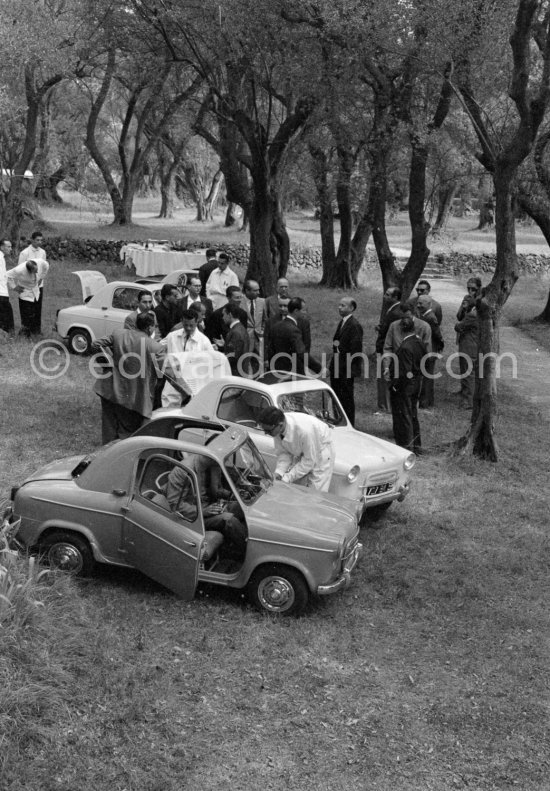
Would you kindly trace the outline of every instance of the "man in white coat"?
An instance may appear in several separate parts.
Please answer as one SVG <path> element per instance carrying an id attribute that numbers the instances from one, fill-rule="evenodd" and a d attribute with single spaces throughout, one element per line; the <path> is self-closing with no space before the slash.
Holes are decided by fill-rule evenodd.
<path id="1" fill-rule="evenodd" d="M 177 357 L 171 359 L 171 355 L 179 355 L 184 353 L 214 352 L 213 346 L 207 337 L 197 328 L 197 313 L 193 310 L 187 310 L 182 313 L 182 328 L 170 332 L 162 342 L 166 345 L 167 361 L 167 368 L 166 373 L 172 375 L 174 379 L 179 379 L 177 367 Z M 180 406 L 182 401 L 181 393 L 167 380 L 162 391 L 162 406 Z"/>
<path id="2" fill-rule="evenodd" d="M 218 258 L 218 266 L 210 275 L 206 284 L 206 295 L 212 302 L 214 312 L 226 304 L 227 300 L 226 291 L 229 286 L 239 286 L 239 282 L 237 274 L 229 268 L 229 258 L 226 253 L 221 253 Z"/>
<path id="3" fill-rule="evenodd" d="M 49 270 L 49 265 L 45 259 L 29 259 L 22 262 L 7 272 L 8 285 L 18 294 L 21 323 L 21 334 L 30 337 L 41 334 L 42 290 L 42 284 Z"/>
<path id="4" fill-rule="evenodd" d="M 276 407 L 265 407 L 258 416 L 258 421 L 263 431 L 274 439 L 277 462 L 275 472 L 275 478 L 287 482 L 314 488 L 319 491 L 328 491 L 334 467 L 335 452 L 330 428 L 320 420 L 308 414 L 295 412 L 284 413 Z"/>

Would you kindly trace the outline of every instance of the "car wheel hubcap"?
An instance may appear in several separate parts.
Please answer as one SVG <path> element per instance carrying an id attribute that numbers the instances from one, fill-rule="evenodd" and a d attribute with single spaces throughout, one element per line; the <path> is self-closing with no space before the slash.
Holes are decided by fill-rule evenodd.
<path id="1" fill-rule="evenodd" d="M 258 589 L 258 596 L 263 608 L 273 612 L 280 612 L 288 610 L 293 605 L 295 597 L 293 587 L 286 579 L 278 577 L 269 577 L 262 581 Z"/>
<path id="2" fill-rule="evenodd" d="M 88 346 L 88 339 L 83 335 L 79 334 L 72 337 L 72 346 L 75 351 L 79 353 L 83 353 L 87 350 Z"/>
<path id="3" fill-rule="evenodd" d="M 48 559 L 51 566 L 55 568 L 77 574 L 82 570 L 83 564 L 82 554 L 73 545 L 61 543 L 51 547 L 48 553 Z"/>

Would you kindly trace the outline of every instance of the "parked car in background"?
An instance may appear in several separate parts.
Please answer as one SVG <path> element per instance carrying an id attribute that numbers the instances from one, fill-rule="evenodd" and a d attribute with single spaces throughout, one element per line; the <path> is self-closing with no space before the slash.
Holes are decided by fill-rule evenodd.
<path id="1" fill-rule="evenodd" d="M 60 459 L 38 470 L 12 491 L 12 542 L 21 549 L 41 554 L 52 567 L 87 576 L 97 563 L 136 568 L 184 598 L 191 599 L 199 581 L 245 590 L 256 607 L 272 614 L 288 614 L 302 611 L 312 596 L 333 594 L 347 586 L 362 549 L 358 541 L 358 528 L 353 509 L 337 498 L 276 481 L 246 431 L 238 427 L 225 430 L 219 425 L 182 419 L 180 423 L 180 440 L 140 436 L 114 442 L 89 455 Z M 237 561 L 227 556 L 224 535 L 205 528 L 199 487 L 192 456 L 205 457 L 218 465 L 226 500 L 218 505 L 224 509 L 230 502 L 240 508 L 247 531 L 246 556 Z M 180 501 L 168 504 L 166 485 L 174 469 L 182 486 Z M 206 435 L 211 440 L 206 447 L 203 443 Z"/>
<path id="2" fill-rule="evenodd" d="M 154 412 L 152 421 L 144 431 L 163 432 L 164 436 L 176 436 L 177 420 L 182 416 L 205 420 L 218 421 L 226 426 L 245 426 L 272 471 L 276 464 L 273 438 L 259 428 L 258 415 L 266 406 L 276 406 L 284 412 L 304 412 L 315 416 L 324 422 L 333 430 L 336 460 L 329 492 L 352 502 L 358 518 L 367 523 L 386 509 L 395 501 L 402 501 L 408 493 L 410 485 L 410 474 L 416 460 L 415 455 L 392 443 L 353 428 L 334 392 L 326 382 L 308 377 L 277 372 L 270 372 L 255 380 L 236 377 L 219 378 L 209 382 L 181 409 L 159 409 Z M 164 421 L 163 428 L 151 424 L 160 419 Z M 174 425 L 170 428 L 171 419 Z"/>
<path id="3" fill-rule="evenodd" d="M 57 310 L 55 330 L 68 345 L 69 350 L 76 354 L 83 355 L 89 352 L 94 341 L 122 327 L 128 314 L 137 308 L 139 291 L 150 290 L 155 306 L 160 300 L 160 290 L 165 282 L 184 285 L 186 280 L 196 270 L 177 270 L 159 280 L 154 278 L 145 278 L 135 281 L 114 281 L 109 283 L 101 272 L 84 270 L 73 272 L 80 280 L 82 292 L 82 304 Z"/>

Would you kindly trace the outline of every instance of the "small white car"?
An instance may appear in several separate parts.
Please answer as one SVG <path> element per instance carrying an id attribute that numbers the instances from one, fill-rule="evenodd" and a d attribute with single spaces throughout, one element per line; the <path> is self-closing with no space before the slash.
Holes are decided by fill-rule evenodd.
<path id="1" fill-rule="evenodd" d="M 408 493 L 410 485 L 410 473 L 416 461 L 414 454 L 390 442 L 357 430 L 353 428 L 334 392 L 326 382 L 302 376 L 275 372 L 270 372 L 256 380 L 234 377 L 225 377 L 212 380 L 199 390 L 183 408 L 163 408 L 155 411 L 151 422 L 139 430 L 153 435 L 176 438 L 178 421 L 183 416 L 218 422 L 225 426 L 239 425 L 246 428 L 272 471 L 276 465 L 273 438 L 267 435 L 259 428 L 258 415 L 266 406 L 276 406 L 284 412 L 305 412 L 322 420 L 333 430 L 336 458 L 330 492 L 354 502 L 357 518 L 367 524 L 396 501 L 402 501 Z"/>
<path id="2" fill-rule="evenodd" d="M 177 270 L 161 279 L 145 278 L 135 281 L 114 281 L 109 283 L 101 272 L 91 270 L 74 272 L 81 284 L 83 302 L 79 305 L 57 310 L 55 330 L 68 345 L 69 350 L 75 354 L 82 355 L 89 353 L 92 344 L 95 340 L 111 333 L 116 329 L 122 328 L 129 313 L 137 308 L 139 291 L 150 290 L 155 305 L 160 301 L 160 291 L 164 283 L 171 283 L 175 285 L 182 285 L 190 274 L 195 274 L 195 270 Z"/>

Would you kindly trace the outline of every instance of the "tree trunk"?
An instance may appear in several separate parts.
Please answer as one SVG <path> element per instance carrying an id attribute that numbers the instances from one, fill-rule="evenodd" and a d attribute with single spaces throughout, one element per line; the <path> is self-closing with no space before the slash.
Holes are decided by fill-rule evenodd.
<path id="1" fill-rule="evenodd" d="M 242 207 L 242 222 L 241 226 L 239 230 L 241 232 L 246 232 L 249 230 L 250 222 L 250 212 L 251 210 L 248 204 Z"/>
<path id="2" fill-rule="evenodd" d="M 542 196 L 533 196 L 530 186 L 525 187 L 521 184 L 516 197 L 519 205 L 522 209 L 538 226 L 543 234 L 548 245 L 550 246 L 550 207 Z M 550 323 L 550 290 L 549 292 L 545 308 L 534 320 L 543 323 Z"/>
<path id="3" fill-rule="evenodd" d="M 494 226 L 494 209 L 492 193 L 493 191 L 493 184 L 490 178 L 489 174 L 485 173 L 481 178 L 479 184 L 479 217 L 478 230 Z"/>
<path id="4" fill-rule="evenodd" d="M 257 280 L 260 284 L 263 294 L 275 294 L 277 278 L 286 276 L 290 252 L 290 245 L 281 207 L 274 185 L 272 183 L 261 195 L 260 184 L 255 192 L 249 219 L 250 223 L 250 257 L 246 277 Z"/>
<path id="5" fill-rule="evenodd" d="M 414 285 L 424 270 L 430 252 L 426 242 L 430 226 L 425 218 L 424 205 L 426 190 L 426 172 L 428 153 L 427 146 L 416 137 L 414 133 L 411 137 L 411 144 L 412 150 L 409 177 L 409 218 L 411 229 L 411 254 L 403 271 L 400 284 L 403 299 L 408 299 Z"/>
<path id="6" fill-rule="evenodd" d="M 352 288 L 358 284 L 352 276 L 351 268 L 352 250 L 352 239 L 353 223 L 351 207 L 351 177 L 356 157 L 349 147 L 339 146 L 338 151 L 339 168 L 336 189 L 336 195 L 340 221 L 340 238 L 333 276 L 327 284 L 329 287 Z"/>
<path id="7" fill-rule="evenodd" d="M 209 193 L 205 201 L 205 206 L 207 219 L 212 221 L 214 218 L 214 210 L 216 206 L 223 179 L 223 174 L 220 168 L 218 169 L 213 178 Z"/>
<path id="8" fill-rule="evenodd" d="M 202 192 L 195 196 L 195 200 L 197 211 L 195 220 L 199 222 L 203 222 L 208 219 L 206 205 Z"/>
<path id="9" fill-rule="evenodd" d="M 237 224 L 237 219 L 236 212 L 237 204 L 229 200 L 227 206 L 224 223 L 224 227 L 228 228 L 233 226 Z"/>
<path id="10" fill-rule="evenodd" d="M 159 213 L 159 218 L 173 218 L 174 214 L 174 179 L 179 163 L 176 159 L 173 159 L 168 168 L 161 166 L 160 181 L 160 185 L 161 205 Z"/>
<path id="11" fill-rule="evenodd" d="M 451 210 L 452 204 L 458 188 L 458 184 L 454 182 L 450 185 L 441 186 L 438 192 L 438 210 L 435 222 L 432 230 L 433 234 L 438 234 L 446 224 Z"/>
<path id="12" fill-rule="evenodd" d="M 334 239 L 334 224 L 331 195 L 328 177 L 329 171 L 328 156 L 324 150 L 314 145 L 308 145 L 312 163 L 312 171 L 317 193 L 317 200 L 319 207 L 319 215 L 322 258 L 322 272 L 321 285 L 328 285 L 334 276 L 336 264 L 336 253 Z"/>
<path id="13" fill-rule="evenodd" d="M 35 191 L 35 198 L 43 202 L 50 203 L 55 203 L 62 204 L 63 201 L 57 190 L 59 184 L 64 181 L 67 175 L 65 168 L 61 166 L 54 173 L 49 176 L 45 176 L 41 177 L 40 181 Z"/>
<path id="14" fill-rule="evenodd" d="M 496 231 L 497 265 L 492 281 L 484 290 L 484 294 L 476 301 L 479 325 L 479 351 L 471 426 L 466 434 L 457 443 L 457 450 L 464 454 L 472 453 L 480 458 L 496 462 L 498 458 L 498 449 L 494 434 L 494 430 L 497 413 L 497 395 L 496 358 L 499 352 L 499 326 L 501 311 L 518 277 L 516 251 L 513 178 L 515 169 L 497 164 L 495 169 L 494 182 L 496 197 Z"/>

